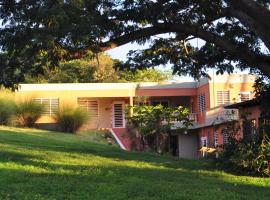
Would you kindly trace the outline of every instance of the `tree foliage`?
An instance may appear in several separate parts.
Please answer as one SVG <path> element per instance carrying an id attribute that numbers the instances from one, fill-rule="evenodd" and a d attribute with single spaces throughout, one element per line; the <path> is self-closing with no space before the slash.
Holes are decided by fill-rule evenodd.
<path id="1" fill-rule="evenodd" d="M 67 61 L 60 62 L 59 66 L 52 69 L 48 68 L 48 67 L 44 69 L 44 74 L 38 75 L 40 76 L 30 74 L 30 73 L 26 75 L 26 80 L 23 82 L 32 83 L 42 82 L 55 83 L 77 83 L 100 82 L 116 82 L 118 78 L 118 74 L 114 68 L 116 61 L 112 59 L 112 58 L 105 54 L 101 54 L 97 56 L 99 57 L 94 57 L 90 55 L 82 59 L 78 59 Z"/>
<path id="2" fill-rule="evenodd" d="M 154 140 L 153 145 L 150 146 L 158 152 L 163 152 L 165 147 L 164 144 L 169 141 L 170 134 L 173 129 L 180 129 L 184 130 L 193 123 L 188 118 L 189 114 L 189 110 L 181 106 L 175 108 L 173 107 L 165 107 L 161 105 L 154 106 L 144 105 L 136 105 L 134 106 L 127 107 L 128 114 L 127 115 L 128 122 L 132 124 L 135 129 L 138 129 L 138 131 L 143 137 L 147 138 L 147 136 L 153 136 Z M 175 127 L 174 121 L 176 121 L 182 125 L 179 127 Z"/>
<path id="3" fill-rule="evenodd" d="M 170 71 L 163 71 L 156 69 L 148 68 L 150 69 L 143 69 L 134 71 L 130 70 L 121 70 L 117 71 L 119 79 L 118 80 L 118 81 L 123 82 L 160 82 L 170 80 L 172 77 L 172 72 Z"/>
<path id="4" fill-rule="evenodd" d="M 178 0 L 159 0 L 155 1 L 149 0 L 83 0 L 71 1 L 61 0 L 57 1 L 51 0 L 28 1 L 18 0 L 1 0 L 0 5 L 0 15 L 3 20 L 0 32 L 0 42 L 2 53 L 0 57 L 1 73 L 1 83 L 8 87 L 22 80 L 25 71 L 32 71 L 39 74 L 43 65 L 52 66 L 57 66 L 57 61 L 82 57 L 90 50 L 94 53 L 107 50 L 131 42 L 137 42 L 141 44 L 149 41 L 150 47 L 144 50 L 131 52 L 128 66 L 134 68 L 152 67 L 169 63 L 173 65 L 174 73 L 181 74 L 189 74 L 195 77 L 206 75 L 206 68 L 214 68 L 220 73 L 233 71 L 235 66 L 243 70 L 247 69 L 254 72 L 270 77 L 270 58 L 269 54 L 270 44 L 270 22 L 269 0 Z M 196 45 L 196 39 L 203 41 L 200 45 Z M 161 34 L 167 34 L 163 38 Z"/>
<path id="5" fill-rule="evenodd" d="M 112 59 L 111 57 L 105 54 L 99 54 L 96 58 L 91 55 L 85 57 L 85 58 L 68 61 L 64 61 L 60 62 L 59 66 L 52 69 L 47 67 L 44 68 L 44 73 L 39 75 L 33 74 L 31 73 L 25 74 L 25 78 L 24 83 L 82 83 L 121 82 L 157 82 L 164 81 L 168 80 L 172 78 L 172 71 L 163 71 L 155 69 L 151 69 L 133 70 L 123 69 L 122 65 L 123 65 L 120 61 Z"/>

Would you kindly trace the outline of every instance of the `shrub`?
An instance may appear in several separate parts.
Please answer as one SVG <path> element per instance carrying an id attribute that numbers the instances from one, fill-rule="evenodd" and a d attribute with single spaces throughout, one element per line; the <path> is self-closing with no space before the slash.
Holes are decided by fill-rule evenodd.
<path id="1" fill-rule="evenodd" d="M 7 125 L 10 121 L 13 115 L 15 114 L 16 110 L 16 105 L 14 101 L 13 100 L 2 97 L 0 97 L 0 125 Z"/>
<path id="2" fill-rule="evenodd" d="M 79 128 L 80 128 L 85 124 L 88 119 L 88 112 L 78 107 L 74 107 L 66 106 L 61 108 L 56 112 L 54 118 L 59 126 L 60 130 L 64 132 L 75 133 L 77 132 Z"/>
<path id="3" fill-rule="evenodd" d="M 259 174 L 270 177 L 270 141 L 269 137 L 265 136 L 263 140 L 261 145 L 260 146 L 257 158 L 255 160 L 253 165 L 255 169 L 256 169 Z"/>
<path id="4" fill-rule="evenodd" d="M 35 102 L 31 99 L 27 99 L 17 103 L 17 118 L 20 125 L 27 127 L 33 127 L 38 119 L 40 118 L 44 110 L 44 106 Z"/>
<path id="5" fill-rule="evenodd" d="M 268 137 L 266 136 L 261 139 L 260 140 L 260 136 L 248 139 L 243 139 L 239 141 L 234 139 L 230 139 L 230 143 L 224 146 L 224 150 L 221 154 L 218 160 L 218 165 L 222 168 L 227 171 L 232 172 L 239 174 L 255 175 L 264 176 L 270 176 L 270 142 Z"/>

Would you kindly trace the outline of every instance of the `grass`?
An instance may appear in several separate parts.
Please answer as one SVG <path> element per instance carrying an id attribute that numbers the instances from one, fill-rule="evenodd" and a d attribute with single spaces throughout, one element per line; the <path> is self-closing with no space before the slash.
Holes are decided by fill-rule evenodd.
<path id="1" fill-rule="evenodd" d="M 184 160 L 180 160 L 167 156 L 158 156 L 153 154 L 141 153 L 130 153 L 122 151 L 116 147 L 105 144 L 100 137 L 97 142 L 89 141 L 95 138 L 92 133 L 84 133 L 79 135 L 75 135 L 36 130 L 32 129 L 24 129 L 0 127 L 0 200 L 14 199 L 23 200 L 63 199 L 120 200 L 135 199 L 139 200 L 204 199 L 269 199 L 270 193 L 270 180 L 266 178 L 257 178 L 231 175 L 221 171 L 212 170 L 208 161 Z"/>

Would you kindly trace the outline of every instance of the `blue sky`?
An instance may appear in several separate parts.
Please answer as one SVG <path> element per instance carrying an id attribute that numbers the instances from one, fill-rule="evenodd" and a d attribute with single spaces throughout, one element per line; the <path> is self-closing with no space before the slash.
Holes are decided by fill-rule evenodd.
<path id="1" fill-rule="evenodd" d="M 112 49 L 106 52 L 112 57 L 112 58 L 121 60 L 122 61 L 126 61 L 127 55 L 127 54 L 130 50 L 134 50 L 147 48 L 147 44 L 146 46 L 142 46 L 135 43 L 129 43 L 124 45 L 123 45 L 119 47 Z M 189 77 L 185 77 L 175 76 L 174 75 L 173 80 L 178 81 L 193 81 L 193 78 Z M 167 70 L 171 68 L 168 66 L 160 66 L 159 69 L 161 69 Z"/>

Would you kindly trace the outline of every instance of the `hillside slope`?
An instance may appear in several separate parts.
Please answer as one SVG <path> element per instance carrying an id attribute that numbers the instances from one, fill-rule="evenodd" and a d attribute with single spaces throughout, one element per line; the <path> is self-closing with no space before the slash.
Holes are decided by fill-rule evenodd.
<path id="1" fill-rule="evenodd" d="M 174 158 L 144 153 L 134 153 L 122 151 L 118 148 L 105 144 L 90 142 L 88 136 L 82 135 L 78 136 L 74 135 L 29 129 L 20 129 L 16 128 L 0 127 L 0 199 L 27 199 L 31 200 L 35 199 L 80 199 L 121 200 L 134 199 L 138 200 L 203 199 L 269 199 L 270 193 L 270 179 L 235 176 L 219 171 L 210 170 L 209 164 L 205 161 L 178 160 Z"/>

